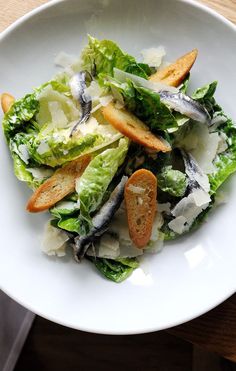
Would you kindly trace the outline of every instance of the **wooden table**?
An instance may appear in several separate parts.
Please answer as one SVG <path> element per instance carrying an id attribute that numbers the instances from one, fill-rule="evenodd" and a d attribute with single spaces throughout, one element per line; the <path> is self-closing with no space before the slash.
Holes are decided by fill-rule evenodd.
<path id="1" fill-rule="evenodd" d="M 236 294 L 213 310 L 202 316 L 194 320 L 187 323 L 171 329 L 168 332 L 191 342 L 192 343 L 200 346 L 206 350 L 218 353 L 223 356 L 236 362 Z M 1 31 L 18 18 L 30 10 L 48 1 L 49 0 L 0 0 L 0 31 Z M 236 23 L 236 0 L 202 0 L 201 2 L 206 4 L 219 12 L 235 23 Z"/>

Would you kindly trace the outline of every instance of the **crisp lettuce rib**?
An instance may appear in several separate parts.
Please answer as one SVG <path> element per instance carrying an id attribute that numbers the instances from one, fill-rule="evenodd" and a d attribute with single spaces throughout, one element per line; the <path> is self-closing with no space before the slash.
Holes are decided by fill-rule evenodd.
<path id="1" fill-rule="evenodd" d="M 126 138 L 122 138 L 116 148 L 111 148 L 104 151 L 98 155 L 93 159 L 85 170 L 82 176 L 78 180 L 76 184 L 76 190 L 79 196 L 80 208 L 81 213 L 80 216 L 85 223 L 85 229 L 84 234 L 87 233 L 91 224 L 91 218 L 90 214 L 98 209 L 101 204 L 106 191 L 113 178 L 116 174 L 119 167 L 123 162 L 127 153 L 128 149 L 128 141 Z"/>

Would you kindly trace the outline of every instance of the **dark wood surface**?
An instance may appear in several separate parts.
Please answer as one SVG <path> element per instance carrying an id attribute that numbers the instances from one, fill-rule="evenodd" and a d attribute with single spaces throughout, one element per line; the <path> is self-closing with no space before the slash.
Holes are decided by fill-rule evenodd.
<path id="1" fill-rule="evenodd" d="M 198 318 L 187 323 L 171 329 L 168 332 L 200 346 L 209 351 L 218 353 L 223 356 L 235 362 L 236 362 L 236 294 L 222 304 L 213 310 Z"/>
<path id="2" fill-rule="evenodd" d="M 192 345 L 165 332 L 132 336 L 112 336 L 91 334 L 71 329 L 52 323 L 37 316 L 17 365 L 14 371 L 78 371 L 112 371 L 110 370 L 149 371 L 153 370 L 164 371 L 191 371 L 192 367 Z"/>
<path id="3" fill-rule="evenodd" d="M 70 329 L 56 324 L 37 316 L 20 357 L 16 366 L 15 371 L 127 371 L 236 371 L 236 365 L 224 359 L 197 347 L 194 347 L 189 343 L 164 331 L 147 334 L 131 336 L 112 336 L 91 334 Z"/>

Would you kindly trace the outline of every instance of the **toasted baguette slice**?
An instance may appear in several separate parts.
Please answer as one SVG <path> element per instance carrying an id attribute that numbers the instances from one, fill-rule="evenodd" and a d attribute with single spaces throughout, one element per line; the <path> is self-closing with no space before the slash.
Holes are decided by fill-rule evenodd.
<path id="1" fill-rule="evenodd" d="M 149 129 L 144 123 L 131 113 L 124 109 L 120 109 L 116 108 L 114 103 L 111 103 L 102 109 L 102 112 L 105 119 L 114 127 L 120 132 L 127 137 L 133 141 L 153 150 L 158 151 L 167 152 L 171 150 L 170 146 L 163 142 L 149 130 Z"/>
<path id="2" fill-rule="evenodd" d="M 3 112 L 4 113 L 8 112 L 13 103 L 14 103 L 15 99 L 13 96 L 7 93 L 3 93 L 1 96 L 1 105 Z"/>
<path id="3" fill-rule="evenodd" d="M 124 193 L 127 212 L 128 224 L 130 237 L 134 243 L 138 248 L 142 248 L 149 242 L 152 231 L 152 228 L 157 208 L 157 203 L 156 199 L 157 193 L 157 180 L 153 173 L 145 169 L 138 170 L 130 177 L 125 186 L 125 193 Z"/>
<path id="4" fill-rule="evenodd" d="M 154 74 L 149 77 L 150 81 L 163 83 L 167 85 L 176 87 L 180 85 L 189 72 L 194 63 L 196 59 L 198 54 L 198 51 L 199 50 L 195 49 L 190 52 L 186 54 L 178 59 L 172 64 L 158 71 Z"/>
<path id="5" fill-rule="evenodd" d="M 31 212 L 40 212 L 48 209 L 63 198 L 70 193 L 74 191 L 75 187 L 75 180 L 82 175 L 85 169 L 91 160 L 90 156 L 84 156 L 72 161 L 56 171 L 53 176 L 46 180 L 34 193 L 29 200 L 26 209 Z"/>

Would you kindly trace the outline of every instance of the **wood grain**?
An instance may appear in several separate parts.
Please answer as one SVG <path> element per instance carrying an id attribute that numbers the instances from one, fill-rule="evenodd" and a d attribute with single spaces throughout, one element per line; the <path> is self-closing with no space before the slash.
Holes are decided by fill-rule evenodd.
<path id="1" fill-rule="evenodd" d="M 40 346 L 43 347 L 44 351 L 52 354 L 54 358 L 58 358 L 62 361 L 64 343 L 68 341 L 72 350 L 78 351 L 78 366 L 81 361 L 81 355 L 87 355 L 87 363 L 79 370 L 92 370 L 97 369 L 97 360 L 105 367 L 107 356 L 106 348 L 117 347 L 117 353 L 113 353 L 111 357 L 109 367 L 102 370 L 111 369 L 116 364 L 112 361 L 112 357 L 116 357 L 121 368 L 128 369 L 127 364 L 120 358 L 120 354 L 118 350 L 123 349 L 125 353 L 123 353 L 124 357 L 128 357 L 133 354 L 133 359 L 141 357 L 140 353 L 135 351 L 142 348 L 144 360 L 143 367 L 129 368 L 129 370 L 150 369 L 148 370 L 185 370 L 185 365 L 175 369 L 173 363 L 171 368 L 161 368 L 158 362 L 158 357 L 155 356 L 157 351 L 156 345 L 159 344 L 162 350 L 167 346 L 172 349 L 179 349 L 177 345 L 172 343 L 167 344 L 162 336 L 159 341 L 157 336 L 151 334 L 138 337 L 102 337 L 98 335 L 93 335 L 83 334 L 82 340 L 78 337 L 74 335 L 70 338 L 65 336 L 73 330 L 62 328 L 63 330 L 58 330 L 58 337 L 62 336 L 63 340 L 61 347 L 55 349 L 53 346 L 53 334 L 48 334 L 48 339 L 43 339 L 43 343 L 31 343 L 30 347 L 37 347 L 39 352 L 37 362 L 33 364 L 31 369 L 29 363 L 24 364 L 24 368 L 19 365 L 17 370 L 35 369 L 36 364 L 41 365 L 38 369 L 55 369 L 53 362 L 51 368 L 46 368 L 46 363 L 42 365 L 40 350 Z M 205 315 L 185 324 L 169 330 L 170 333 L 187 340 L 202 347 L 207 350 L 216 352 L 236 362 L 236 295 L 235 295 L 219 306 Z M 18 18 L 37 6 L 47 2 L 47 0 L 0 0 L 0 32 Z M 235 23 L 236 23 L 236 0 L 201 0 L 201 2 L 211 7 Z M 93 352 L 97 347 L 99 343 L 100 354 L 96 358 Z M 181 357 L 188 357 L 182 350 Z M 176 363 L 181 364 L 181 359 L 177 359 Z M 77 357 L 74 361 L 74 365 L 76 365 Z M 137 339 L 134 343 L 132 339 Z M 63 366 L 67 368 L 69 364 Z M 78 369 L 72 367 L 71 370 Z M 64 369 L 59 367 L 57 370 Z M 89 363 L 91 367 L 87 367 Z"/>
<path id="2" fill-rule="evenodd" d="M 211 311 L 200 317 L 187 323 L 168 330 L 168 332 L 200 346 L 209 351 L 217 353 L 224 357 L 236 362 L 236 294 L 231 297 L 222 304 Z"/>
<path id="3" fill-rule="evenodd" d="M 16 366 L 15 371 L 63 371 L 67 370 L 74 371 L 167 371 L 190 371 L 192 368 L 192 345 L 163 331 L 155 333 L 132 336 L 115 336 L 92 334 L 74 330 L 56 324 L 39 317 L 37 317 L 25 345 L 24 349 Z"/>
<path id="4" fill-rule="evenodd" d="M 48 0 L 0 0 L 0 32 L 2 31 L 17 19 L 38 6 L 48 2 Z"/>
<path id="5" fill-rule="evenodd" d="M 230 20 L 234 23 L 236 23 L 236 0 L 200 0 L 200 2 L 215 10 Z"/>

